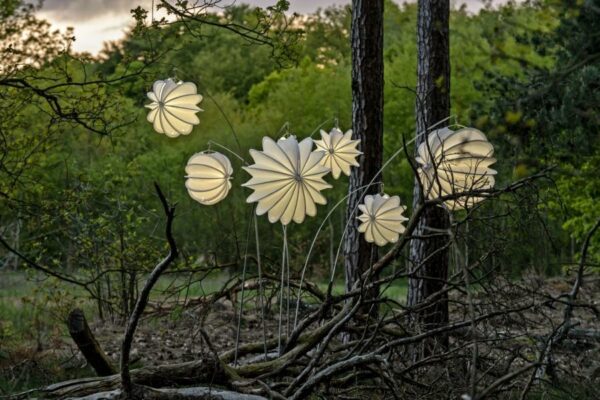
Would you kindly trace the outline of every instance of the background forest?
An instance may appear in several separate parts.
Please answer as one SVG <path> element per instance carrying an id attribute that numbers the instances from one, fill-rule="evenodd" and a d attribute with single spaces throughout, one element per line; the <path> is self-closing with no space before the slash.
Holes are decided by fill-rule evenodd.
<path id="1" fill-rule="evenodd" d="M 310 15 L 287 16 L 288 33 L 264 44 L 202 21 L 153 20 L 141 7 L 132 11 L 132 29 L 121 42 L 107 43 L 99 56 L 71 52 L 72 32 L 55 33 L 51 25 L 36 18 L 36 9 L 15 0 L 0 0 L 0 242 L 0 395 L 7 394 L 74 377 L 93 374 L 65 350 L 70 339 L 64 322 L 72 308 L 82 308 L 94 327 L 111 327 L 116 342 L 147 275 L 166 251 L 162 209 L 152 185 L 157 182 L 171 203 L 177 203 L 177 218 L 173 228 L 181 255 L 160 280 L 151 298 L 154 308 L 217 292 L 237 278 L 255 238 L 251 228 L 253 207 L 245 202 L 248 191 L 239 186 L 248 179 L 235 155 L 233 188 L 226 200 L 212 207 L 201 206 L 189 197 L 184 186 L 185 164 L 194 153 L 212 148 L 230 155 L 224 147 L 246 157 L 250 148 L 260 148 L 261 137 L 292 133 L 301 138 L 338 126 L 344 131 L 352 127 L 350 7 L 331 7 Z M 451 265 L 458 269 L 459 254 L 482 259 L 484 271 L 496 271 L 509 280 L 536 279 L 546 282 L 571 274 L 581 257 L 581 246 L 600 215 L 600 2 L 541 0 L 486 8 L 477 14 L 453 8 L 450 19 L 451 95 L 452 122 L 481 129 L 494 145 L 498 187 L 541 172 L 545 177 L 528 183 L 523 190 L 483 204 L 469 224 L 462 226 Z M 385 2 L 384 38 L 385 79 L 384 110 L 384 161 L 415 136 L 415 111 L 417 5 Z M 147 94 L 153 81 L 168 77 L 196 83 L 203 97 L 199 124 L 190 135 L 175 140 L 155 133 L 146 119 Z M 307 277 L 324 290 L 345 224 L 345 209 L 336 209 L 316 242 Z M 341 178 L 328 193 L 328 205 L 320 207 L 317 217 L 288 229 L 292 275 L 297 275 L 321 220 L 347 192 L 347 177 Z M 410 209 L 414 180 L 407 157 L 399 157 L 384 170 L 385 193 L 399 196 Z M 281 256 L 282 230 L 259 218 L 260 246 L 266 274 L 277 275 Z M 271 14 L 240 4 L 207 17 L 207 21 L 261 25 Z M 586 276 L 597 283 L 600 261 L 600 240 L 589 242 Z M 406 280 L 401 277 L 382 290 L 384 295 L 398 303 L 406 302 Z M 170 311 L 167 325 L 155 322 L 157 330 L 167 330 L 188 312 L 181 305 Z M 344 291 L 343 268 L 339 268 L 334 293 Z M 163 357 L 186 361 L 184 351 Z M 592 397 L 594 380 L 580 390 Z M 404 266 L 404 257 L 397 258 L 394 268 Z M 249 275 L 255 274 L 255 264 L 249 262 Z M 109 354 L 117 350 L 106 339 Z M 283 24 L 281 15 L 272 24 Z"/>

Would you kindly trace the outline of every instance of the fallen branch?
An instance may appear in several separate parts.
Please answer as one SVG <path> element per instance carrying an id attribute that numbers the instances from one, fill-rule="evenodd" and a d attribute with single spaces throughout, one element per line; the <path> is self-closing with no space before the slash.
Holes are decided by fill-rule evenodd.
<path id="1" fill-rule="evenodd" d="M 79 309 L 74 309 L 69 314 L 67 323 L 70 335 L 77 346 L 87 361 L 93 368 L 96 372 L 98 376 L 107 376 L 115 374 L 117 371 L 102 349 L 98 342 L 95 338 L 87 322 L 83 311 Z"/>
<path id="2" fill-rule="evenodd" d="M 168 400 L 170 399 L 177 400 L 183 399 L 192 400 L 196 399 L 201 400 L 211 399 L 209 400 L 267 400 L 265 397 L 217 389 L 209 387 L 187 387 L 189 388 L 167 389 L 156 389 L 148 390 L 144 393 L 146 400 L 155 399 Z M 122 398 L 122 391 L 118 389 L 113 391 L 97 393 L 92 395 L 82 397 L 72 398 L 72 400 L 116 400 Z"/>
<path id="3" fill-rule="evenodd" d="M 173 386 L 187 386 L 197 384 L 201 382 L 209 382 L 213 384 L 228 387 L 230 379 L 229 375 L 223 369 L 219 368 L 219 362 L 210 354 L 204 354 L 194 361 L 190 362 L 142 368 L 130 371 L 130 375 L 132 384 L 157 388 Z M 55 384 L 9 397 L 14 400 L 19 399 L 31 398 L 33 393 L 37 393 L 41 398 L 60 399 L 87 396 L 102 392 L 109 392 L 120 388 L 121 378 L 119 374 L 103 377 L 76 379 Z"/>

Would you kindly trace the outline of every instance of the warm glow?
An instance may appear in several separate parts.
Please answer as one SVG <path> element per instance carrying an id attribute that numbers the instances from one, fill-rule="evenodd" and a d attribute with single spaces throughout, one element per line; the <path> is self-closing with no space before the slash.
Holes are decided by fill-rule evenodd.
<path id="1" fill-rule="evenodd" d="M 207 152 L 205 153 L 197 153 L 190 158 L 185 169 L 186 173 L 186 187 L 190 196 L 195 200 L 204 205 L 213 205 L 224 199 L 227 195 L 231 187 L 230 181 L 233 171 L 231 164 L 228 158 L 222 154 L 217 152 Z"/>
<path id="2" fill-rule="evenodd" d="M 430 199 L 478 190 L 491 189 L 494 185 L 496 171 L 488 167 L 497 161 L 493 156 L 494 148 L 483 133 L 473 128 L 465 128 L 455 131 L 448 128 L 443 128 L 430 133 L 427 142 L 423 142 L 419 147 L 416 161 L 420 164 L 419 174 L 425 195 Z M 485 197 L 467 194 L 467 195 L 445 201 L 444 204 L 451 210 L 470 207 L 476 203 L 482 201 Z"/>
<path id="3" fill-rule="evenodd" d="M 321 161 L 321 164 L 331 169 L 332 174 L 335 179 L 339 178 L 341 172 L 348 176 L 350 175 L 350 166 L 358 167 L 359 165 L 356 159 L 362 152 L 358 151 L 356 147 L 360 142 L 360 140 L 352 140 L 352 130 L 347 131 L 345 134 L 337 128 L 333 128 L 329 134 L 321 129 L 321 134 L 322 140 L 316 140 L 315 143 L 317 149 L 324 151 L 325 155 Z"/>
<path id="4" fill-rule="evenodd" d="M 332 187 L 323 180 L 323 176 L 329 172 L 329 168 L 323 167 L 320 162 L 326 153 L 319 151 L 312 151 L 313 143 L 312 139 L 306 138 L 299 143 L 294 136 L 275 141 L 268 137 L 263 138 L 263 152 L 251 149 L 250 153 L 256 164 L 243 168 L 253 177 L 242 186 L 252 188 L 255 192 L 247 198 L 247 203 L 258 202 L 256 210 L 257 215 L 268 213 L 269 222 L 274 223 L 280 220 L 283 225 L 289 224 L 292 220 L 297 223 L 302 223 L 307 215 L 316 216 L 316 204 L 327 204 L 326 198 L 319 191 Z"/>
<path id="5" fill-rule="evenodd" d="M 365 196 L 364 203 L 358 206 L 362 214 L 357 217 L 361 222 L 358 231 L 363 233 L 367 242 L 374 243 L 380 247 L 388 243 L 396 243 L 399 237 L 405 230 L 403 222 L 409 219 L 402 215 L 406 208 L 400 205 L 400 198 L 397 196 L 392 196 L 376 194 Z"/>
<path id="6" fill-rule="evenodd" d="M 146 95 L 153 102 L 145 106 L 151 110 L 147 116 L 147 120 L 152 123 L 155 130 L 159 133 L 163 133 L 172 138 L 189 134 L 192 130 L 194 125 L 200 124 L 200 119 L 195 115 L 199 111 L 203 111 L 196 105 L 202 101 L 202 96 L 197 93 L 197 89 L 195 84 L 190 82 L 185 83 L 181 82 L 176 83 L 170 79 L 163 81 L 156 81 L 153 86 L 153 91 Z"/>

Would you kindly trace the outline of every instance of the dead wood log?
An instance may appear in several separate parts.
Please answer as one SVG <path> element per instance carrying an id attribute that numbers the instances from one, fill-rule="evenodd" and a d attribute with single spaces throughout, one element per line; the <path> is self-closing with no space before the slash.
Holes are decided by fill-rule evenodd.
<path id="1" fill-rule="evenodd" d="M 117 370 L 106 355 L 95 338 L 86 320 L 84 313 L 81 309 L 74 309 L 69 314 L 67 322 L 70 335 L 77 346 L 88 362 L 99 376 L 107 376 L 115 374 Z"/>
<path id="2" fill-rule="evenodd" d="M 209 382 L 214 385 L 235 389 L 244 386 L 244 380 L 258 377 L 265 374 L 273 374 L 285 370 L 296 360 L 314 348 L 330 330 L 334 326 L 347 314 L 353 303 L 349 302 L 344 305 L 344 309 L 320 327 L 298 338 L 297 346 L 277 359 L 232 368 L 220 359 L 213 353 L 204 354 L 197 360 L 183 363 L 136 369 L 130 372 L 131 384 L 138 386 L 145 386 L 156 388 L 205 384 Z M 120 388 L 122 378 L 116 374 L 104 377 L 80 379 L 58 383 L 33 391 L 25 392 L 29 394 L 35 392 L 43 398 L 60 399 L 92 395 L 96 393 L 113 391 Z M 251 344 L 246 346 L 249 353 L 253 349 L 259 348 L 258 344 Z M 223 358 L 228 358 L 225 353 Z"/>
<path id="3" fill-rule="evenodd" d="M 195 399 L 200 400 L 266 400 L 266 398 L 258 395 L 246 394 L 207 387 L 187 387 L 189 388 L 167 389 L 154 389 L 145 393 L 145 399 L 178 400 L 182 399 L 193 400 Z M 118 389 L 113 391 L 97 393 L 88 396 L 73 398 L 68 400 L 114 400 L 121 399 L 122 391 Z"/>
<path id="4" fill-rule="evenodd" d="M 224 368 L 222 363 L 211 354 L 206 354 L 195 361 L 154 367 L 148 367 L 137 369 L 131 371 L 131 380 L 133 384 L 157 388 L 173 386 L 186 386 L 209 382 L 214 385 L 230 388 L 231 373 Z M 109 392 L 120 388 L 121 382 L 119 373 L 104 377 L 76 379 L 55 384 L 39 389 L 35 391 L 40 398 L 57 399 L 74 398 L 88 396 L 103 392 Z M 31 398 L 32 391 L 27 391 L 27 396 L 21 398 Z"/>

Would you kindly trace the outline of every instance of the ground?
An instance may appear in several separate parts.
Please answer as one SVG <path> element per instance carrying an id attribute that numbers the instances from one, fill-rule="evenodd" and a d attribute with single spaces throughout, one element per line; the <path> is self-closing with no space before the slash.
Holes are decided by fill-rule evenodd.
<path id="1" fill-rule="evenodd" d="M 43 291 L 36 293 L 35 288 L 40 289 L 42 284 L 25 278 L 22 274 L 6 273 L 0 284 L 0 382 L 0 394 L 12 393 L 72 378 L 95 375 L 70 339 L 65 325 L 60 319 L 60 301 L 52 306 L 45 304 L 43 313 L 38 306 L 43 299 L 37 299 Z M 202 303 L 184 310 L 178 307 L 152 312 L 144 318 L 136 334 L 132 350 L 133 367 L 167 364 L 193 360 L 205 350 L 199 328 L 205 329 L 219 353 L 235 348 L 238 309 L 233 307 L 230 299 L 221 299 L 209 307 Z M 575 341 L 566 349 L 559 349 L 556 355 L 563 369 L 570 369 L 574 374 L 591 377 L 600 375 L 600 356 L 597 345 Z M 561 321 L 563 308 L 555 303 L 544 317 L 533 314 L 524 314 L 513 321 L 505 320 L 500 328 L 513 334 L 548 335 L 548 327 Z M 117 365 L 124 325 L 119 321 L 101 321 L 94 318 L 93 308 L 88 305 L 85 309 L 93 332 L 111 360 Z M 263 331 L 260 322 L 260 315 L 245 309 L 242 321 L 241 343 L 262 341 Z M 528 278 L 527 285 L 540 285 L 547 294 L 555 296 L 570 290 L 570 284 L 564 277 L 545 280 Z M 587 309 L 582 311 L 576 310 L 575 319 L 578 329 L 600 331 L 600 319 Z M 587 281 L 580 294 L 581 302 L 597 306 L 600 301 L 600 279 Z M 267 338 L 273 338 L 277 333 L 277 313 L 269 313 L 266 332 Z M 405 287 L 396 287 L 388 293 L 400 301 L 404 299 Z M 542 319 L 549 315 L 553 320 L 550 324 Z M 215 289 L 218 284 L 204 286 Z M 477 295 L 484 298 L 485 292 Z M 562 357 L 563 350 L 568 357 Z"/>

